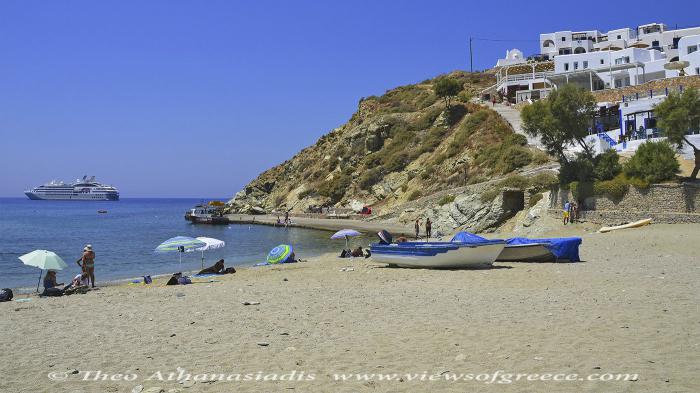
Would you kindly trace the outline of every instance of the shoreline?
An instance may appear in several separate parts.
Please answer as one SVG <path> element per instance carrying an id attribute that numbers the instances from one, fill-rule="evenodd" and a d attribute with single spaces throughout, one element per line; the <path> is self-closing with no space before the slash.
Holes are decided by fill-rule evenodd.
<path id="1" fill-rule="evenodd" d="M 344 229 L 352 229 L 367 232 L 378 232 L 383 229 L 388 231 L 395 235 L 403 234 L 410 236 L 414 230 L 411 226 L 406 226 L 398 224 L 375 222 L 370 222 L 362 220 L 321 218 L 316 218 L 298 217 L 290 216 L 292 223 L 288 226 L 299 228 L 320 230 L 333 232 Z M 277 222 L 277 216 L 273 215 L 257 215 L 235 214 L 228 214 L 224 216 L 229 219 L 229 224 L 249 224 L 273 226 L 280 226 Z"/>

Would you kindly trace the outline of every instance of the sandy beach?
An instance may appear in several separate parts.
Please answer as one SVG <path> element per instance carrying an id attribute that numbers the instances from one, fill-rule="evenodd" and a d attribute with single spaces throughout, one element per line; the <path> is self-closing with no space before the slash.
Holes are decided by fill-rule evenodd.
<path id="1" fill-rule="evenodd" d="M 700 347 L 700 268 L 695 251 L 700 240 L 700 225 L 654 225 L 643 228 L 600 234 L 567 227 L 566 235 L 578 233 L 583 236 L 582 263 L 498 263 L 490 270 L 435 270 L 386 268 L 367 259 L 344 260 L 328 255 L 303 263 L 269 267 L 241 269 L 234 275 L 197 280 L 194 285 L 167 287 L 160 281 L 151 286 L 129 285 L 105 287 L 84 295 L 0 303 L 0 343 L 6 355 L 0 366 L 0 392 L 114 392 L 355 391 L 382 392 L 421 391 L 693 392 L 700 390 L 697 373 Z M 618 374 L 636 375 L 633 381 L 615 380 Z M 553 375 L 565 375 L 574 381 L 551 381 Z M 526 380 L 551 374 L 549 380 Z"/>

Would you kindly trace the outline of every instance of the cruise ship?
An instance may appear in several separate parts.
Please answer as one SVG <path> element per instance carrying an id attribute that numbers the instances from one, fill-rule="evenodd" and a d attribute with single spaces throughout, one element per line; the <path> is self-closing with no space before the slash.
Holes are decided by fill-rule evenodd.
<path id="1" fill-rule="evenodd" d="M 77 179 L 74 183 L 67 184 L 61 181 L 52 181 L 48 183 L 24 192 L 29 199 L 36 200 L 53 200 L 104 201 L 114 201 L 119 200 L 119 192 L 115 187 L 97 182 L 94 176 L 90 177 L 85 176 L 81 179 Z"/>

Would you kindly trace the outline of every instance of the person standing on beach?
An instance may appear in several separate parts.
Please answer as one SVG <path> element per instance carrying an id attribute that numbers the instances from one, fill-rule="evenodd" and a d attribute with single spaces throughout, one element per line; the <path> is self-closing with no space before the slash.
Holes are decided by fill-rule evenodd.
<path id="1" fill-rule="evenodd" d="M 420 218 L 417 218 L 415 222 L 415 235 L 416 239 L 419 239 L 420 225 Z"/>
<path id="2" fill-rule="evenodd" d="M 427 218 L 425 226 L 426 226 L 426 240 L 427 242 L 430 238 L 432 233 L 432 223 L 430 219 L 431 218 Z"/>
<path id="3" fill-rule="evenodd" d="M 563 217 L 563 224 L 566 225 L 569 221 L 570 204 L 568 201 L 564 204 Z"/>
<path id="4" fill-rule="evenodd" d="M 91 285 L 93 289 L 95 286 L 94 264 L 95 260 L 95 253 L 92 248 L 93 247 L 89 244 L 84 247 L 82 256 L 75 262 L 81 267 L 82 271 L 88 274 Z"/>

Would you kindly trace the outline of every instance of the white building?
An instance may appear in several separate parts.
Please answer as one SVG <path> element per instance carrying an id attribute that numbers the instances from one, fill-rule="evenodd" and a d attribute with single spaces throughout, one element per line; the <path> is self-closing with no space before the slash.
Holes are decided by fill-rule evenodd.
<path id="1" fill-rule="evenodd" d="M 677 71 L 664 70 L 664 66 L 667 62 L 665 54 L 655 49 L 643 49 L 632 47 L 621 50 L 609 50 L 567 55 L 559 55 L 554 58 L 554 72 L 550 79 L 555 85 L 570 83 L 574 83 L 591 91 L 607 88 L 618 88 L 640 84 L 652 80 L 665 78 L 671 76 L 677 76 Z"/>
<path id="2" fill-rule="evenodd" d="M 698 35 L 684 37 L 680 39 L 678 44 L 679 60 L 682 61 L 687 61 L 689 65 L 684 70 L 687 75 L 700 75 L 700 34 Z"/>
<path id="3" fill-rule="evenodd" d="M 676 61 L 686 61 L 690 64 L 684 70 L 686 74 L 700 74 L 700 27 L 669 30 L 665 24 L 653 23 L 633 28 L 614 29 L 604 33 L 597 30 L 568 31 L 540 34 L 540 54 L 526 58 L 521 51 L 514 49 L 506 52 L 506 58 L 498 60 L 495 90 L 513 103 L 546 97 L 551 89 L 562 84 L 574 83 L 591 91 L 632 86 L 655 80 L 679 76 L 679 70 L 667 64 Z"/>
<path id="4" fill-rule="evenodd" d="M 606 33 L 602 33 L 596 30 L 580 31 L 563 31 L 540 34 L 540 53 L 551 59 L 559 55 L 581 54 L 595 51 L 614 50 L 619 50 L 631 47 L 654 49 L 664 53 L 670 61 L 675 61 L 679 55 L 678 46 L 681 38 L 688 36 L 700 34 L 700 27 L 669 30 L 665 24 L 659 23 L 652 23 L 633 28 L 623 28 L 611 30 Z"/>
<path id="5" fill-rule="evenodd" d="M 521 50 L 515 48 L 510 50 L 506 51 L 506 57 L 498 60 L 496 66 L 499 67 L 510 65 L 525 63 L 526 61 Z"/>

